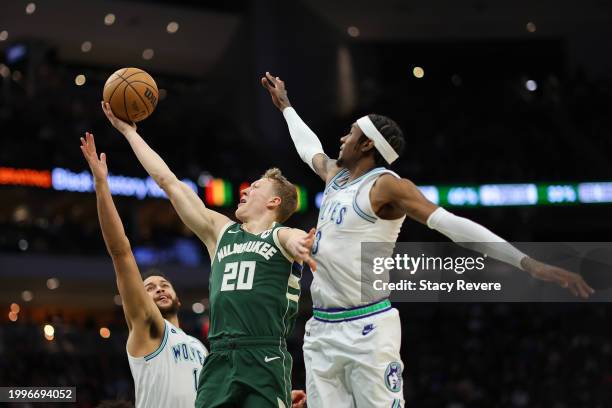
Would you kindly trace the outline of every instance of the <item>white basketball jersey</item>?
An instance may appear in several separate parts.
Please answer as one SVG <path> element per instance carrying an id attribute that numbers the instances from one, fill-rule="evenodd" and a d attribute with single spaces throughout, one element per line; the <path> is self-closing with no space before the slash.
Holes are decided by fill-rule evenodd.
<path id="1" fill-rule="evenodd" d="M 128 354 L 129 363 L 135 386 L 135 408 L 155 408 L 160 407 L 193 408 L 195 404 L 198 378 L 208 351 L 200 341 L 179 329 L 164 319 L 165 325 L 163 339 L 157 350 L 143 357 L 133 357 Z"/>
<path id="2" fill-rule="evenodd" d="M 386 296 L 382 292 L 379 299 L 362 300 L 361 291 L 361 242 L 396 242 L 402 224 L 405 216 L 394 220 L 385 220 L 377 217 L 372 209 L 369 195 L 371 189 L 377 178 L 383 174 L 390 174 L 399 178 L 397 174 L 383 167 L 375 169 L 348 183 L 349 173 L 346 169 L 341 170 L 330 182 L 325 189 L 318 220 L 313 255 L 317 265 L 317 270 L 313 275 L 311 290 L 314 308 L 349 308 L 379 301 Z"/>

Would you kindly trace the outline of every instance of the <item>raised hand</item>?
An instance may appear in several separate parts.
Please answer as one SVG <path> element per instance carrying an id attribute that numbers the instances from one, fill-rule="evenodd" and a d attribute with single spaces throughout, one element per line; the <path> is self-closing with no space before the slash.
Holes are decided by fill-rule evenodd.
<path id="1" fill-rule="evenodd" d="M 315 228 L 312 228 L 308 234 L 298 230 L 293 231 L 299 231 L 299 234 L 292 233 L 287 242 L 286 247 L 295 260 L 307 263 L 312 271 L 316 271 L 316 263 L 311 256 L 311 252 L 314 242 L 315 232 Z"/>
<path id="2" fill-rule="evenodd" d="M 95 180 L 102 180 L 106 179 L 108 172 L 105 153 L 101 153 L 98 159 L 93 133 L 86 132 L 85 137 L 86 138 L 80 137 L 81 144 L 80 148 L 90 168 Z"/>
<path id="3" fill-rule="evenodd" d="M 274 77 L 267 71 L 265 76 L 261 78 L 261 82 L 263 87 L 268 90 L 271 96 L 273 102 L 276 107 L 282 112 L 286 108 L 291 106 L 288 98 L 287 93 L 284 82 L 278 77 Z"/>
<path id="4" fill-rule="evenodd" d="M 531 258 L 526 257 L 522 262 L 522 265 L 526 271 L 530 273 L 534 278 L 545 281 L 557 283 L 560 286 L 567 289 L 575 296 L 579 296 L 586 299 L 592 294 L 594 293 L 594 289 L 589 286 L 580 275 L 552 265 L 546 264 Z"/>
<path id="5" fill-rule="evenodd" d="M 129 131 L 136 130 L 137 128 L 136 124 L 133 121 L 131 124 L 124 121 L 116 117 L 113 113 L 109 104 L 102 101 L 101 103 L 102 109 L 105 115 L 109 121 L 112 125 L 114 127 L 120 132 L 125 135 Z"/>

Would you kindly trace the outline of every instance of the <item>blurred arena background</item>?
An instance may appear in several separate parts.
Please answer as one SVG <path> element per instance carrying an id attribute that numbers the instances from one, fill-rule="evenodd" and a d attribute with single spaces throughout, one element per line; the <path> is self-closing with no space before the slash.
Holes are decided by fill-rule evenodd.
<path id="1" fill-rule="evenodd" d="M 408 138 L 407 153 L 392 168 L 417 183 L 431 199 L 486 226 L 511 241 L 610 241 L 612 198 L 612 6 L 607 0 L 548 1 L 348 1 L 300 0 L 202 1 L 2 0 L 0 10 L 0 386 L 77 386 L 78 407 L 94 407 L 103 399 L 133 399 L 133 384 L 125 354 L 126 328 L 111 266 L 99 230 L 91 181 L 79 148 L 79 138 L 87 129 L 95 134 L 99 150 L 107 153 L 115 197 L 141 269 L 158 268 L 172 278 L 183 304 L 180 320 L 186 331 L 206 341 L 209 258 L 199 241 L 183 226 L 169 203 L 149 181 L 120 134 L 106 122 L 99 105 L 105 79 L 119 67 L 136 66 L 154 75 L 161 92 L 156 112 L 138 126 L 141 134 L 179 176 L 194 183 L 206 204 L 229 215 L 233 213 L 240 188 L 272 165 L 280 167 L 300 188 L 300 208 L 289 224 L 305 228 L 316 226 L 318 195 L 324 186 L 297 156 L 282 118 L 258 82 L 267 70 L 285 79 L 293 105 L 320 136 L 327 151 L 336 155 L 340 140 L 359 113 L 376 112 L 395 118 Z M 609 407 L 612 394 L 612 305 L 577 304 L 398 304 L 403 326 L 404 389 L 408 407 L 540 407 L 544 408 Z M 304 323 L 312 313 L 307 289 L 302 297 L 300 318 L 288 345 L 294 357 L 293 388 L 305 387 L 301 349 Z M 444 238 L 408 220 L 399 238 L 405 241 L 432 241 Z"/>

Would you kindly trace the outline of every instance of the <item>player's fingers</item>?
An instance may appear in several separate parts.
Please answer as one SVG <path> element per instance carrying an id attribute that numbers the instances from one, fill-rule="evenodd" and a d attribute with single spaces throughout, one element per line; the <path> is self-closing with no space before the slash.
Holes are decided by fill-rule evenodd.
<path id="1" fill-rule="evenodd" d="M 264 77 L 261 78 L 261 83 L 264 88 L 269 90 L 269 85 L 267 79 Z"/>
<path id="2" fill-rule="evenodd" d="M 561 287 L 567 288 L 574 296 L 578 296 L 579 294 L 574 285 L 569 285 L 566 281 L 564 286 Z"/>
<path id="3" fill-rule="evenodd" d="M 307 256 L 305 260 L 305 261 L 309 266 L 311 270 L 311 271 L 316 272 L 317 266 L 316 262 L 311 258 L 313 257 Z"/>
<path id="4" fill-rule="evenodd" d="M 115 118 L 115 117 L 109 104 L 107 103 L 103 103 L 104 109 L 104 111 L 106 115 L 110 120 L 114 120 Z"/>
<path id="5" fill-rule="evenodd" d="M 594 291 L 585 281 L 581 279 L 577 283 L 578 288 L 582 295 L 585 299 L 590 297 L 590 295 L 595 292 Z"/>
<path id="6" fill-rule="evenodd" d="M 91 149 L 94 153 L 96 150 L 95 140 L 93 134 L 89 133 L 88 134 L 88 140 L 90 144 L 91 148 Z"/>
<path id="7" fill-rule="evenodd" d="M 105 153 L 101 153 L 100 156 L 100 161 L 104 164 L 106 164 L 106 157 Z"/>
<path id="8" fill-rule="evenodd" d="M 275 86 L 276 86 L 277 81 L 276 81 L 275 77 L 270 74 L 269 72 L 266 72 L 266 76 L 269 81 Z"/>
<path id="9" fill-rule="evenodd" d="M 311 228 L 307 235 L 310 239 L 311 236 L 313 239 L 316 233 L 316 229 L 315 228 Z"/>

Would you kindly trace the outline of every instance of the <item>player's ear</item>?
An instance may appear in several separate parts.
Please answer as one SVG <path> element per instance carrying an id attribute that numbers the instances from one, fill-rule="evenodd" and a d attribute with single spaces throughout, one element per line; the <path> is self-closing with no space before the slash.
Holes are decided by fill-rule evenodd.
<path id="1" fill-rule="evenodd" d="M 372 140 L 366 137 L 364 141 L 362 141 L 361 146 L 361 151 L 363 152 L 367 152 L 375 148 L 374 143 Z"/>
<path id="2" fill-rule="evenodd" d="M 280 206 L 282 200 L 281 199 L 279 196 L 275 196 L 271 198 L 270 198 L 267 205 L 268 208 L 272 209 L 276 208 Z"/>

